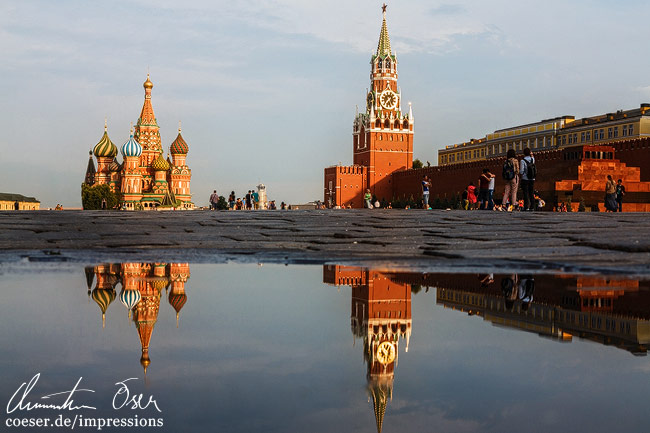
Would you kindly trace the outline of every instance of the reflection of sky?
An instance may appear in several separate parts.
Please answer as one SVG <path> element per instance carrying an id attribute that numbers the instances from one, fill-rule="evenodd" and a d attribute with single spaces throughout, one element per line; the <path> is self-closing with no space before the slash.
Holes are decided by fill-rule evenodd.
<path id="1" fill-rule="evenodd" d="M 376 431 L 372 403 L 368 403 L 362 341 L 353 342 L 350 326 L 350 288 L 323 285 L 321 266 L 268 266 L 230 265 L 191 265 L 191 276 L 186 285 L 187 301 L 180 314 L 180 328 L 176 328 L 175 313 L 164 295 L 150 345 L 150 363 L 146 387 L 141 380 L 131 386 L 131 390 L 155 395 L 169 432 L 188 427 L 193 431 Z M 623 350 L 580 341 L 563 344 L 528 333 L 493 326 L 481 319 L 443 308 L 435 303 L 435 291 L 413 295 L 413 332 L 408 354 L 401 344 L 392 401 L 388 403 L 383 432 L 430 431 L 640 431 L 645 424 L 646 403 L 650 394 L 648 357 L 635 357 Z M 139 335 L 118 298 L 108 308 L 104 330 L 98 305 L 87 298 L 82 268 L 73 273 L 7 273 L 0 280 L 1 357 L 0 398 L 4 406 L 18 385 L 38 372 L 43 373 L 34 395 L 67 390 L 83 375 L 83 386 L 98 390 L 94 397 L 80 396 L 78 400 L 108 409 L 116 381 L 130 377 L 142 378 Z M 153 412 L 145 411 L 138 416 L 155 416 Z M 85 411 L 83 416 L 101 416 Z"/>

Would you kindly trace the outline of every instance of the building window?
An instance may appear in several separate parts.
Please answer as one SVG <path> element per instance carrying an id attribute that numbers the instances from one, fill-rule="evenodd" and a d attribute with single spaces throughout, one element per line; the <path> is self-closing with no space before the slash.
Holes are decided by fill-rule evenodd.
<path id="1" fill-rule="evenodd" d="M 600 138 L 602 141 L 605 137 L 604 133 L 604 129 L 600 129 Z"/>
<path id="2" fill-rule="evenodd" d="M 591 133 L 592 132 L 588 131 L 584 134 L 586 134 L 586 140 L 588 143 L 591 139 Z"/>
<path id="3" fill-rule="evenodd" d="M 573 138 L 572 134 L 569 134 L 568 139 L 568 144 L 572 144 L 573 142 Z"/>
<path id="4" fill-rule="evenodd" d="M 613 128 L 609 127 L 611 128 L 608 128 L 608 139 L 614 138 L 613 137 Z"/>
<path id="5" fill-rule="evenodd" d="M 632 124 L 630 124 L 629 127 L 628 135 L 630 136 L 634 135 L 634 128 Z"/>
<path id="6" fill-rule="evenodd" d="M 622 128 L 622 136 L 627 136 L 628 131 L 628 127 L 627 125 L 623 125 Z"/>
<path id="7" fill-rule="evenodd" d="M 581 133 L 581 137 L 580 141 L 583 143 L 585 142 L 586 138 L 586 133 L 584 132 Z"/>

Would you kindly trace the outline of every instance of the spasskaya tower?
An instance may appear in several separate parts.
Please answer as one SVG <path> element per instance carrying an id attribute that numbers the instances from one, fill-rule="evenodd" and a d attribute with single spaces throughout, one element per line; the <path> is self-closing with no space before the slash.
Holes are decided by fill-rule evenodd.
<path id="1" fill-rule="evenodd" d="M 371 57 L 370 86 L 367 90 L 365 111 L 356 114 L 353 125 L 353 166 L 334 166 L 325 169 L 325 202 L 328 207 L 349 206 L 356 208 L 362 207 L 364 193 L 368 188 L 377 200 L 391 201 L 393 197 L 392 172 L 412 168 L 413 152 L 414 121 L 410 102 L 407 107 L 408 113 L 404 113 L 401 90 L 398 85 L 397 56 L 392 50 L 386 20 L 386 4 L 382 6 L 383 18 L 376 53 Z"/>

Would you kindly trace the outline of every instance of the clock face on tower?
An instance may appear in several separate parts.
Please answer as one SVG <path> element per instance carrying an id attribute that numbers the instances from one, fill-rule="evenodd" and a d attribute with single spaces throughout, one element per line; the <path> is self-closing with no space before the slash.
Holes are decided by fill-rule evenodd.
<path id="1" fill-rule="evenodd" d="M 395 360 L 396 352 L 394 345 L 388 341 L 383 341 L 377 348 L 376 356 L 378 361 L 382 364 L 385 365 L 392 363 Z"/>
<path id="2" fill-rule="evenodd" d="M 390 89 L 386 89 L 381 93 L 380 98 L 380 102 L 383 108 L 388 109 L 393 109 L 396 107 L 397 103 L 397 95 L 392 91 Z"/>

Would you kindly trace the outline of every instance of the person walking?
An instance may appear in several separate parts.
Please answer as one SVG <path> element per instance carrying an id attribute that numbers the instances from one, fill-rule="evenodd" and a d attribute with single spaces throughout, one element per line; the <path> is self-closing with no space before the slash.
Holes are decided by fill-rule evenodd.
<path id="1" fill-rule="evenodd" d="M 505 183 L 504 193 L 502 201 L 502 209 L 512 211 L 517 205 L 517 192 L 519 185 L 519 162 L 516 157 L 516 153 L 514 149 L 509 149 L 506 156 L 506 160 L 503 167 L 502 174 L 502 178 L 504 179 Z M 507 208 L 505 207 L 509 200 L 510 206 Z"/>
<path id="2" fill-rule="evenodd" d="M 210 204 L 210 210 L 216 210 L 217 208 L 217 204 L 219 200 L 219 197 L 215 189 L 212 194 L 211 194 L 209 198 Z"/>
<path id="3" fill-rule="evenodd" d="M 473 210 L 476 208 L 477 202 L 477 189 L 473 182 L 470 182 L 470 183 L 467 188 L 467 192 L 468 208 L 469 210 Z"/>
<path id="4" fill-rule="evenodd" d="M 249 190 L 246 195 L 245 198 L 245 204 L 246 210 L 251 210 L 252 208 L 252 203 L 251 199 L 252 195 L 251 192 L 253 192 Z"/>
<path id="5" fill-rule="evenodd" d="M 371 208 L 373 207 L 371 203 L 372 197 L 372 193 L 371 195 L 370 189 L 367 189 L 365 194 L 364 195 L 365 207 L 369 209 L 373 209 Z"/>
<path id="6" fill-rule="evenodd" d="M 520 181 L 522 189 L 524 202 L 523 207 L 523 211 L 533 211 L 535 206 L 534 199 L 534 186 L 536 175 L 536 169 L 535 160 L 529 147 L 524 148 L 524 157 L 520 162 L 519 172 L 521 177 Z"/>
<path id="7" fill-rule="evenodd" d="M 478 208 L 482 210 L 487 209 L 489 192 L 490 179 L 489 168 L 484 168 L 480 177 L 478 181 L 479 186 L 478 203 Z"/>
<path id="8" fill-rule="evenodd" d="M 253 190 L 251 197 L 253 204 L 253 209 L 255 210 L 259 210 L 259 195 L 257 191 Z"/>
<path id="9" fill-rule="evenodd" d="M 429 209 L 429 200 L 431 183 L 429 180 L 428 176 L 424 175 L 421 183 L 422 185 L 423 206 L 424 210 Z"/>
<path id="10" fill-rule="evenodd" d="M 607 179 L 605 189 L 605 205 L 606 211 L 617 212 L 618 206 L 616 199 L 616 186 L 611 175 L 607 175 Z"/>
<path id="11" fill-rule="evenodd" d="M 622 205 L 623 197 L 625 194 L 625 188 L 623 184 L 622 183 L 622 179 L 618 179 L 616 187 L 616 200 L 617 204 L 618 212 L 622 212 Z"/>

